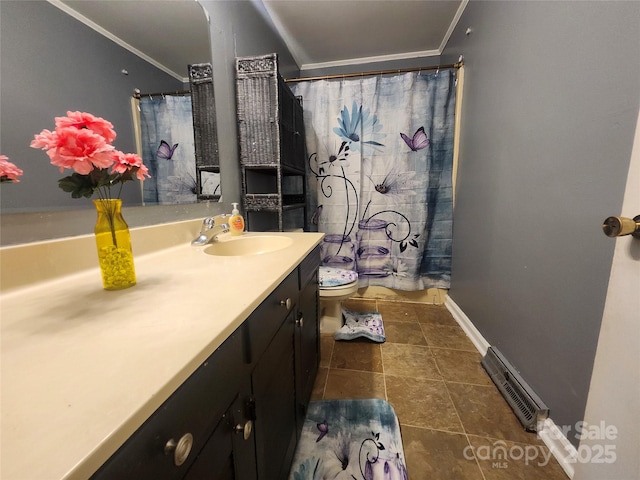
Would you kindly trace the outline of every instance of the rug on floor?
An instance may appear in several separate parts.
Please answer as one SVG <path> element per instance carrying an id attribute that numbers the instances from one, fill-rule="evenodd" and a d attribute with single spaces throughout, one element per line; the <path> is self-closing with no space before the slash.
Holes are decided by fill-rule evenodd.
<path id="1" fill-rule="evenodd" d="M 366 338 L 375 342 L 382 343 L 386 341 L 385 331 L 381 314 L 377 312 L 354 312 L 342 307 L 342 315 L 344 320 L 344 324 L 334 335 L 334 340 L 352 340 L 361 337 Z"/>
<path id="2" fill-rule="evenodd" d="M 310 402 L 299 443 L 295 454 L 288 480 L 318 480 L 325 479 L 374 480 L 381 479 L 404 480 L 408 479 L 402 441 L 398 419 L 391 405 L 383 399 L 342 399 L 338 400 L 320 400 Z"/>

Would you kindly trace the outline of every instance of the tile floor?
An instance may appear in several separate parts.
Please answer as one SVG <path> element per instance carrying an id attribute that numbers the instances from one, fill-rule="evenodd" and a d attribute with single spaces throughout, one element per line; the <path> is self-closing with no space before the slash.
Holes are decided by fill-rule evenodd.
<path id="1" fill-rule="evenodd" d="M 567 476 L 536 435 L 524 431 L 516 417 L 480 365 L 481 356 L 444 306 L 368 299 L 349 299 L 344 306 L 354 311 L 377 311 L 382 314 L 387 341 L 381 345 L 365 341 L 335 342 L 331 335 L 322 335 L 320 369 L 313 393 L 313 399 L 352 398 L 384 398 L 392 404 L 400 421 L 408 472 L 411 480 L 567 480 Z"/>

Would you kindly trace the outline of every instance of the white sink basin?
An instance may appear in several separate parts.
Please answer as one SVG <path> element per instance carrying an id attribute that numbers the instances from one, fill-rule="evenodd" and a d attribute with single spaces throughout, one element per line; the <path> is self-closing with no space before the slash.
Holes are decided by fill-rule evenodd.
<path id="1" fill-rule="evenodd" d="M 207 254 L 217 256 L 245 256 L 263 254 L 273 252 L 287 247 L 293 244 L 293 241 L 290 237 L 270 235 L 262 235 L 260 236 L 246 236 L 218 241 L 206 247 L 203 251 Z"/>

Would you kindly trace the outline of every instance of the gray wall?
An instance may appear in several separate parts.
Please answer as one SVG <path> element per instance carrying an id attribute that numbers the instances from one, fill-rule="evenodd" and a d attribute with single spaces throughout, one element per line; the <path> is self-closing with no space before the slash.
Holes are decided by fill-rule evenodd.
<path id="1" fill-rule="evenodd" d="M 460 159 L 456 195 L 451 296 L 485 337 L 505 354 L 550 408 L 555 424 L 572 426 L 583 418 L 615 242 L 603 235 L 600 225 L 605 217 L 620 213 L 639 103 L 640 88 L 640 2 L 473 2 L 467 7 L 443 55 L 443 62 L 454 61 L 463 53 L 465 70 Z M 465 36 L 467 26 L 473 33 Z"/>
<path id="2" fill-rule="evenodd" d="M 111 121 L 118 135 L 113 145 L 125 152 L 135 152 L 135 143 L 130 101 L 136 87 L 145 92 L 174 91 L 184 89 L 183 83 L 146 62 L 47 2 L 41 1 L 13 1 L 1 0 L 0 4 L 1 38 L 0 51 L 2 78 L 0 93 L 1 110 L 0 151 L 24 171 L 19 184 L 3 185 L 0 204 L 3 213 L 15 211 L 36 211 L 87 207 L 93 208 L 88 199 L 75 199 L 58 188 L 57 180 L 70 173 L 60 174 L 58 169 L 50 164 L 46 152 L 28 147 L 34 135 L 44 129 L 54 129 L 54 118 L 76 110 L 89 112 Z M 122 197 L 126 205 L 141 204 L 140 185 L 130 182 L 125 185 Z M 121 69 L 126 69 L 130 74 L 122 75 Z"/>

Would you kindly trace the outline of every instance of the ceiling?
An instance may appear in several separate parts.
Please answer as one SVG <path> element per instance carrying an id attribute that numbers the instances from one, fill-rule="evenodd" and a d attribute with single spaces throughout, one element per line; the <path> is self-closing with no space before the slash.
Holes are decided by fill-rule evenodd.
<path id="1" fill-rule="evenodd" d="M 196 0 L 104 0 L 98 1 L 76 0 L 48 0 L 48 1 L 109 38 L 125 48 L 135 53 L 164 71 L 184 82 L 188 82 L 187 64 L 211 62 L 211 44 L 209 38 L 209 20 L 205 11 Z"/>
<path id="2" fill-rule="evenodd" d="M 441 54 L 468 1 L 464 0 L 254 0 L 262 3 L 278 31 L 288 47 L 301 70 L 429 56 L 436 56 Z"/>
<path id="3" fill-rule="evenodd" d="M 440 55 L 469 0 L 234 0 L 253 2 L 279 32 L 301 70 Z M 208 17 L 197 0 L 113 0 L 107 1 L 65 0 L 47 0 L 180 80 L 187 81 L 186 64 L 208 62 L 211 58 Z"/>

